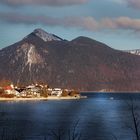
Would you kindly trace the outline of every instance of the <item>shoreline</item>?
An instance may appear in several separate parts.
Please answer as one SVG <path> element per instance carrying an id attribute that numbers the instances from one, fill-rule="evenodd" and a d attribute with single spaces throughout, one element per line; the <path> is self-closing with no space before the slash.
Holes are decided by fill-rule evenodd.
<path id="1" fill-rule="evenodd" d="M 17 97 L 12 98 L 8 98 L 0 97 L 0 101 L 34 101 L 47 100 L 77 100 L 87 98 L 86 96 L 76 97 L 69 97 L 71 96 L 65 97 L 57 97 L 53 96 L 55 97 L 51 96 L 53 97 L 46 97 L 48 98 L 43 97 L 37 98 L 15 98 Z"/>
<path id="2" fill-rule="evenodd" d="M 102 93 L 106 94 L 111 93 L 117 94 L 118 93 L 138 93 L 139 95 L 140 91 L 103 91 L 105 92 L 101 91 L 80 91 L 80 93 L 89 93 L 93 94 L 96 93 L 100 93 L 98 94 Z"/>
<path id="3" fill-rule="evenodd" d="M 0 97 L 0 101 L 36 101 L 43 100 L 47 100 L 47 98 L 6 98 Z"/>

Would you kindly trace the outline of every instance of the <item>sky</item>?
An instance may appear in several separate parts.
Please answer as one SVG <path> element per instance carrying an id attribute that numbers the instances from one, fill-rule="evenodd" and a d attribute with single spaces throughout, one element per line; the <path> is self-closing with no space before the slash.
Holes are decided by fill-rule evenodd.
<path id="1" fill-rule="evenodd" d="M 37 28 L 41 28 L 47 32 L 55 34 L 60 37 L 64 39 L 71 40 L 79 36 L 86 36 L 104 43 L 113 48 L 121 50 L 125 50 L 140 49 L 140 0 L 0 0 L 0 48 L 3 48 L 19 41 L 30 33 Z"/>

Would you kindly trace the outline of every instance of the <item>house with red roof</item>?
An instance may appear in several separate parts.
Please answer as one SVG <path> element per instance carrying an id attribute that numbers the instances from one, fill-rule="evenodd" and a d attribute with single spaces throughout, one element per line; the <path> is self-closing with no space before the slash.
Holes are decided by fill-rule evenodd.
<path id="1" fill-rule="evenodd" d="M 5 93 L 7 94 L 11 94 L 18 95 L 19 93 L 19 92 L 15 90 L 13 85 L 11 83 L 11 85 L 3 87 Z"/>

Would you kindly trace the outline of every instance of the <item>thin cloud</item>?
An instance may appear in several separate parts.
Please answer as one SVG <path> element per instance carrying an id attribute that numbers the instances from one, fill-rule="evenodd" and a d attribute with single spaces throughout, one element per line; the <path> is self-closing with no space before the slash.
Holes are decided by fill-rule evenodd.
<path id="1" fill-rule="evenodd" d="M 33 5 L 39 5 L 54 6 L 67 6 L 71 5 L 82 4 L 87 2 L 90 0 L 1 0 L 0 3 L 5 4 L 11 6 L 18 6 Z"/>
<path id="2" fill-rule="evenodd" d="M 126 0 L 126 2 L 127 2 L 129 6 L 131 6 L 135 8 L 140 8 L 140 0 Z"/>
<path id="3" fill-rule="evenodd" d="M 60 24 L 59 23 L 57 18 L 53 18 L 44 16 L 33 16 L 20 14 L 14 13 L 6 13 L 2 12 L 1 11 L 0 16 L 1 21 L 4 21 L 8 23 L 19 24 L 28 24 L 26 25 L 35 24 L 42 24 L 51 26 L 55 25 L 56 27 L 56 24 Z"/>
<path id="4" fill-rule="evenodd" d="M 64 27 L 77 28 L 90 31 L 110 30 L 116 30 L 120 29 L 125 30 L 140 31 L 140 19 L 135 19 L 128 17 L 110 18 L 105 18 L 98 20 L 92 17 L 72 17 L 56 18 L 44 16 L 39 16 L 23 15 L 15 13 L 2 13 L 1 11 L 0 16 L 1 21 L 2 21 L 12 24 L 10 23 L 17 24 L 24 24 L 28 25 L 35 24 L 40 24 L 48 26 L 57 26 Z"/>
<path id="5" fill-rule="evenodd" d="M 115 29 L 131 30 L 137 31 L 138 30 L 140 30 L 140 19 L 135 19 L 128 17 L 121 17 L 117 18 L 112 18 L 114 19 L 108 18 L 104 19 L 101 21 L 102 27 L 102 28 Z"/>
<path id="6" fill-rule="evenodd" d="M 140 0 L 108 0 L 116 3 L 118 3 L 128 5 L 128 6 L 136 9 L 140 9 Z"/>
<path id="7" fill-rule="evenodd" d="M 108 1 L 113 2 L 119 4 L 123 4 L 136 9 L 140 9 L 140 0 L 105 0 Z"/>
<path id="8" fill-rule="evenodd" d="M 26 25 L 35 24 L 40 24 L 48 26 L 56 26 L 71 27 L 75 27 L 84 29 L 89 30 L 96 30 L 98 27 L 97 23 L 98 24 L 94 18 L 90 17 L 69 17 L 59 18 L 55 18 L 47 16 L 36 16 L 26 15 L 14 13 L 9 13 L 1 12 L 0 15 L 1 22 L 2 21 L 12 24 L 10 23 L 17 24 L 28 24 Z"/>

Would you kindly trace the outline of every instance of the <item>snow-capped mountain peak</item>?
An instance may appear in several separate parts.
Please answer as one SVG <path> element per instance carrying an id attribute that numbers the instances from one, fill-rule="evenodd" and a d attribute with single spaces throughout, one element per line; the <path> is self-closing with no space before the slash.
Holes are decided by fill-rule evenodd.
<path id="1" fill-rule="evenodd" d="M 33 32 L 34 34 L 46 42 L 49 41 L 61 41 L 64 40 L 59 37 L 53 34 L 49 33 L 48 33 L 45 31 L 39 28 L 40 29 L 35 29 Z"/>

